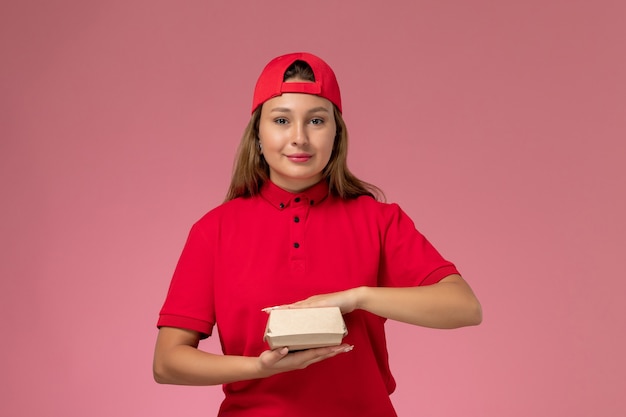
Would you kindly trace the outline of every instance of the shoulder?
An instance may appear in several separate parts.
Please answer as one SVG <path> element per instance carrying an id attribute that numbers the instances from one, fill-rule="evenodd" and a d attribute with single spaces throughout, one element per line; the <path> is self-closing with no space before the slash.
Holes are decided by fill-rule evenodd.
<path id="1" fill-rule="evenodd" d="M 259 202 L 259 197 L 239 197 L 221 204 L 213 208 L 200 217 L 193 225 L 194 228 L 206 229 L 214 227 L 225 221 L 239 218 L 245 212 L 250 212 Z"/>
<path id="2" fill-rule="evenodd" d="M 402 209 L 397 203 L 381 202 L 369 196 L 362 196 L 352 199 L 347 199 L 335 198 L 336 204 L 340 207 L 342 207 L 352 215 L 363 216 L 369 221 L 374 221 L 380 224 L 388 224 L 396 219 L 403 218 L 408 218 L 407 214 Z"/>
<path id="3" fill-rule="evenodd" d="M 395 213 L 402 212 L 400 206 L 396 203 L 381 202 L 370 196 L 362 196 L 352 199 L 338 199 L 347 206 L 352 208 L 369 212 L 373 214 L 388 215 L 392 215 Z"/>

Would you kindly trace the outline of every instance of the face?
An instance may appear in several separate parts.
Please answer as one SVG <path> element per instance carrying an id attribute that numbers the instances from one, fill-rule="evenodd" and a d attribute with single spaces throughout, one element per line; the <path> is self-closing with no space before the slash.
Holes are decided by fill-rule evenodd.
<path id="1" fill-rule="evenodd" d="M 270 180 L 283 189 L 294 192 L 299 192 L 319 182 L 322 178 L 322 172 L 328 163 L 332 153 L 336 130 L 333 106 L 329 100 L 314 95 L 295 93 L 286 93 L 280 96 L 270 99 L 263 104 L 259 124 L 259 140 L 262 147 L 261 151 L 269 166 L 270 174 Z"/>

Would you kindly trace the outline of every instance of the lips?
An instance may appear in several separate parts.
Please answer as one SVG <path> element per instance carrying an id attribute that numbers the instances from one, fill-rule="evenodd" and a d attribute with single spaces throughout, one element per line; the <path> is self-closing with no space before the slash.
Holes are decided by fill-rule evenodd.
<path id="1" fill-rule="evenodd" d="M 301 163 L 309 161 L 311 159 L 312 155 L 303 153 L 299 153 L 297 154 L 287 155 L 287 157 L 290 161 L 298 163 Z"/>

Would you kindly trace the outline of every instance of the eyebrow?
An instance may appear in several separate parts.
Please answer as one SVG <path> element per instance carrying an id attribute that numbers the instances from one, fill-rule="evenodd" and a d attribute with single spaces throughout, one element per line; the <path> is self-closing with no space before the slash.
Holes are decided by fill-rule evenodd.
<path id="1" fill-rule="evenodd" d="M 270 112 L 289 113 L 292 111 L 290 108 L 282 107 L 275 107 L 270 110 Z M 330 113 L 328 109 L 324 107 L 320 106 L 308 110 L 307 113 L 311 113 L 322 112 Z"/>

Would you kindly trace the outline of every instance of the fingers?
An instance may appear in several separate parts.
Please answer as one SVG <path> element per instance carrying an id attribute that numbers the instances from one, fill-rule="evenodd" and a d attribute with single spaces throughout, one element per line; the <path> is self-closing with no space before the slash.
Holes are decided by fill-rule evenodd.
<path id="1" fill-rule="evenodd" d="M 272 310 L 283 309 L 295 309 L 299 308 L 320 307 L 329 307 L 334 305 L 327 302 L 319 301 L 312 299 L 308 299 L 300 301 L 291 304 L 287 304 L 269 307 L 266 307 L 260 310 L 269 314 Z"/>
<path id="2" fill-rule="evenodd" d="M 262 308 L 261 311 L 265 312 L 269 314 L 272 310 L 284 309 L 299 308 L 307 307 L 306 302 L 307 304 L 307 300 L 303 300 L 305 301 L 301 301 L 294 303 L 275 306 Z"/>
<path id="3" fill-rule="evenodd" d="M 347 344 L 343 344 L 338 346 L 311 349 L 289 353 L 288 349 L 285 347 L 273 350 L 269 350 L 262 353 L 259 358 L 263 369 L 272 374 L 280 373 L 298 369 L 303 369 L 315 363 L 325 360 L 343 353 L 349 352 L 355 347 Z"/>
<path id="4" fill-rule="evenodd" d="M 318 295 L 312 296 L 306 299 L 298 301 L 293 303 L 280 305 L 263 308 L 262 311 L 268 313 L 273 310 L 280 309 L 305 308 L 322 307 L 326 307 L 341 306 L 337 304 L 337 294 L 328 294 Z"/>
<path id="5" fill-rule="evenodd" d="M 294 366 L 297 366 L 297 369 L 302 369 L 307 367 L 312 364 L 328 359 L 342 353 L 347 353 L 353 349 L 352 345 L 343 344 L 338 346 L 303 350 L 304 351 L 292 352 L 287 358 L 292 360 Z"/>
<path id="6" fill-rule="evenodd" d="M 287 355 L 289 351 L 287 347 L 283 347 L 277 349 L 265 351 L 260 356 L 261 363 L 264 368 L 270 368 L 274 367 L 277 363 Z"/>
<path id="7" fill-rule="evenodd" d="M 315 295 L 303 300 L 298 301 L 293 303 L 264 308 L 261 310 L 267 313 L 273 310 L 278 309 L 303 308 L 328 307 L 339 307 L 342 313 L 345 314 L 353 311 L 358 306 L 358 289 L 354 289 L 341 291 L 333 293 Z"/>
<path id="8" fill-rule="evenodd" d="M 345 344 L 335 347 L 312 349 L 307 350 L 293 353 L 293 355 L 297 355 L 302 354 L 302 358 L 298 358 L 303 360 L 302 365 L 300 369 L 305 368 L 312 364 L 325 360 L 343 353 L 346 353 L 352 350 L 355 347 L 352 345 L 348 345 Z"/>
<path id="9" fill-rule="evenodd" d="M 272 310 L 281 309 L 281 308 L 285 308 L 285 306 L 274 306 L 270 307 L 267 307 L 260 310 L 262 311 L 269 314 Z"/>

